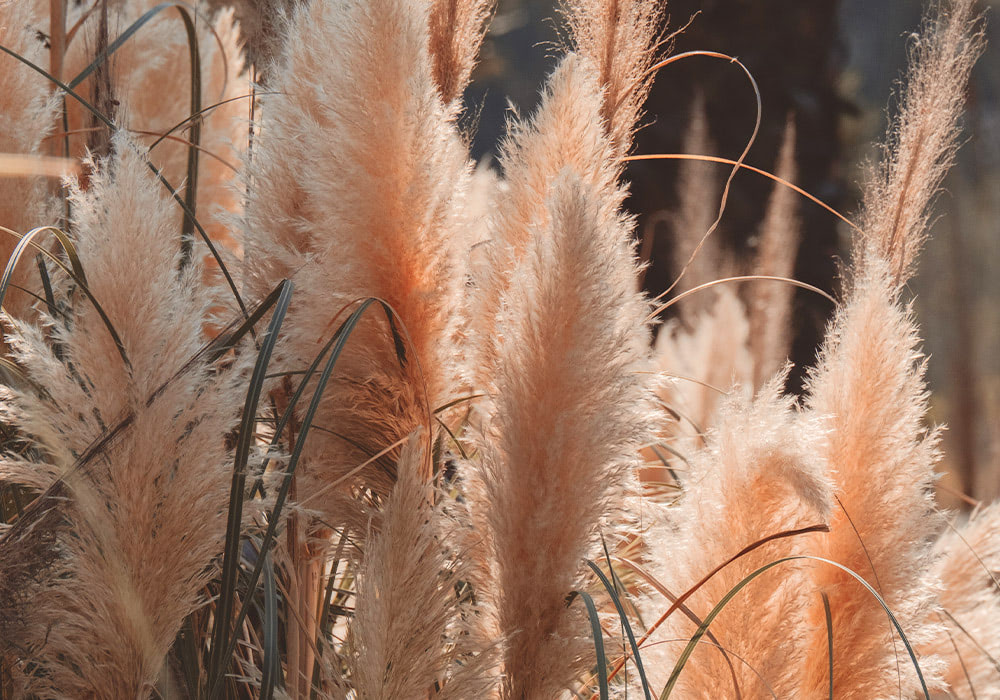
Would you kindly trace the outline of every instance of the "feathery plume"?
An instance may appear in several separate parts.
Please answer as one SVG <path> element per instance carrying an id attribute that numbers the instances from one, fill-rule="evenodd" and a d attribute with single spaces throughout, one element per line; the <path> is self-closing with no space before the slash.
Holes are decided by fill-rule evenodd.
<path id="1" fill-rule="evenodd" d="M 652 569 L 658 581 L 675 596 L 682 595 L 713 570 L 746 548 L 769 537 L 826 523 L 834 497 L 820 449 L 823 433 L 822 421 L 797 416 L 791 399 L 780 395 L 783 378 L 781 374 L 764 387 L 755 400 L 734 396 L 721 407 L 718 427 L 711 432 L 706 448 L 691 457 L 691 471 L 678 504 L 667 510 L 666 525 L 654 528 L 647 538 Z M 806 657 L 807 647 L 802 643 L 808 609 L 805 567 L 793 561 L 762 574 L 733 598 L 709 627 L 725 652 L 707 643 L 698 646 L 681 673 L 676 691 L 685 698 L 770 697 L 769 689 L 779 697 L 794 697 L 799 666 L 811 660 Z M 707 580 L 684 604 L 702 620 L 735 585 L 763 565 L 803 551 L 803 535 L 775 539 L 738 558 Z M 696 627 L 676 610 L 649 641 L 689 639 Z M 685 644 L 671 642 L 658 654 L 670 662 L 646 667 L 661 688 Z M 647 606 L 655 615 L 670 603 L 656 595 L 656 606 Z"/>
<path id="2" fill-rule="evenodd" d="M 894 280 L 899 282 L 912 275 L 914 260 L 924 241 L 930 220 L 930 205 L 953 162 L 959 135 L 958 121 L 964 106 L 965 89 L 972 68 L 983 49 L 983 29 L 974 16 L 975 0 L 935 0 L 919 34 L 913 36 L 906 83 L 899 100 L 898 115 L 890 127 L 879 164 L 870 172 L 864 186 L 864 200 L 860 227 L 865 233 L 868 246 L 858 246 L 856 252 L 866 256 L 871 245 L 879 255 L 889 260 Z"/>
<path id="3" fill-rule="evenodd" d="M 937 637 L 922 650 L 927 655 L 935 654 L 947 661 L 944 677 L 952 697 L 963 699 L 1000 700 L 1000 668 L 996 665 L 1000 655 L 1000 642 L 995 631 L 1000 620 L 1000 543 L 996 535 L 1000 530 L 1000 505 L 994 504 L 973 513 L 965 524 L 943 532 L 934 546 L 935 562 L 932 570 L 941 583 L 939 602 L 942 609 L 934 613 L 944 624 L 939 627 Z"/>
<path id="4" fill-rule="evenodd" d="M 930 563 L 929 542 L 941 523 L 934 517 L 933 498 L 934 466 L 937 460 L 937 430 L 927 434 L 924 424 L 928 400 L 923 380 L 925 363 L 918 349 L 919 339 L 910 307 L 902 304 L 887 261 L 876 255 L 868 256 L 855 285 L 830 326 L 816 367 L 810 374 L 808 408 L 817 414 L 831 416 L 830 432 L 825 451 L 835 475 L 839 503 L 831 522 L 831 533 L 817 538 L 815 553 L 852 569 L 877 589 L 915 642 L 926 634 L 918 626 L 933 598 L 926 572 Z M 814 583 L 830 596 L 836 657 L 834 687 L 838 696 L 865 698 L 884 696 L 897 691 L 896 663 L 889 624 L 877 603 L 849 574 L 829 566 L 815 569 Z M 826 692 L 829 681 L 824 663 L 808 665 L 803 694 Z M 824 630 L 816 632 L 814 658 L 823 658 L 827 644 Z M 914 671 L 900 664 L 904 693 L 915 684 Z M 816 624 L 822 624 L 822 610 L 816 609 Z"/>
<path id="5" fill-rule="evenodd" d="M 639 371 L 645 366 L 647 330 L 642 322 L 648 306 L 635 291 L 636 262 L 629 240 L 631 221 L 620 214 L 602 212 L 600 192 L 568 168 L 551 186 L 549 225 L 534 233 L 530 246 L 513 273 L 501 317 L 493 413 L 485 425 L 481 449 L 482 500 L 476 504 L 484 516 L 495 567 L 493 587 L 482 593 L 496 609 L 498 631 L 506 643 L 503 661 L 503 698 L 552 697 L 589 667 L 587 626 L 578 604 L 567 609 L 567 596 L 582 584 L 582 558 L 594 555 L 596 532 L 608 529 L 611 515 L 620 515 L 640 447 L 650 434 L 649 392 Z"/>
<path id="6" fill-rule="evenodd" d="M 432 0 L 429 18 L 430 46 L 433 75 L 443 102 L 448 104 L 460 99 L 472 73 L 486 29 L 486 21 L 495 0 Z"/>
<path id="7" fill-rule="evenodd" d="M 650 70 L 659 44 L 657 35 L 662 13 L 662 4 L 648 0 L 566 0 L 565 9 L 577 53 L 590 61 L 597 71 L 597 76 L 603 91 L 601 117 L 618 159 L 624 157 L 631 146 L 633 133 L 642 114 L 642 107 L 651 86 L 654 75 Z"/>
<path id="8" fill-rule="evenodd" d="M 531 120 L 515 120 L 511 124 L 499 159 L 506 178 L 504 191 L 497 198 L 490 226 L 492 236 L 484 253 L 485 262 L 473 270 L 475 287 L 467 312 L 476 340 L 472 382 L 479 387 L 487 387 L 491 380 L 488 369 L 495 365 L 494 327 L 499 301 L 509 283 L 509 276 L 528 245 L 530 230 L 547 224 L 547 205 L 551 182 L 565 167 L 570 167 L 589 185 L 595 185 L 606 212 L 618 210 L 627 193 L 617 184 L 622 172 L 622 160 L 631 145 L 631 138 L 653 75 L 649 73 L 657 47 L 655 36 L 660 14 L 655 2 L 641 0 L 609 3 L 575 0 L 566 5 L 569 24 L 579 50 L 566 56 L 547 82 L 539 108 Z"/>
<path id="9" fill-rule="evenodd" d="M 680 293 L 720 278 L 724 264 L 717 232 L 704 239 L 717 215 L 717 206 L 722 190 L 714 164 L 693 160 L 684 160 L 680 167 L 677 185 L 678 199 L 678 210 L 673 220 L 674 248 L 675 252 L 674 267 L 680 278 L 676 288 Z M 688 126 L 683 139 L 683 152 L 694 155 L 711 154 L 715 150 L 709 134 L 704 93 L 697 91 Z M 708 290 L 686 300 L 684 310 L 686 318 L 709 307 L 716 292 Z"/>
<path id="10" fill-rule="evenodd" d="M 396 484 L 380 517 L 380 526 L 367 545 L 365 561 L 359 576 L 355 616 L 350 631 L 354 655 L 350 658 L 353 686 L 359 697 L 373 700 L 416 697 L 457 698 L 485 697 L 484 675 L 475 674 L 477 664 L 466 658 L 461 669 L 454 664 L 464 648 L 455 634 L 455 618 L 460 605 L 455 589 L 462 579 L 457 563 L 448 559 L 445 538 L 449 524 L 441 507 L 432 505 L 433 490 L 420 477 L 421 463 L 429 458 L 421 447 L 422 440 L 416 433 L 402 451 Z"/>
<path id="11" fill-rule="evenodd" d="M 784 283 L 762 281 L 752 284 L 749 288 L 750 347 L 754 361 L 754 387 L 760 387 L 786 363 L 793 327 L 791 310 L 794 288 Z M 789 278 L 794 274 L 795 262 L 799 244 L 799 223 L 797 215 L 798 196 L 787 187 L 776 182 L 761 225 L 760 240 L 753 274 Z M 776 162 L 775 176 L 792 183 L 796 178 L 795 145 L 796 133 L 794 119 L 789 115 Z"/>
<path id="12" fill-rule="evenodd" d="M 24 674 L 18 681 L 25 692 L 56 693 L 61 697 L 124 698 L 148 694 L 184 618 L 198 605 L 200 592 L 215 573 L 214 563 L 225 536 L 231 471 L 224 437 L 234 426 L 245 379 L 243 359 L 229 369 L 197 366 L 176 374 L 203 344 L 202 323 L 218 292 L 204 287 L 197 264 L 178 274 L 181 246 L 172 221 L 175 208 L 138 154 L 138 147 L 120 134 L 113 138 L 111 156 L 94 164 L 88 191 L 72 191 L 73 235 L 89 286 L 121 338 L 125 361 L 91 304 L 66 281 L 59 286 L 71 319 L 46 318 L 63 357 L 61 361 L 31 326 L 16 323 L 12 336 L 15 359 L 45 394 L 6 389 L 5 408 L 24 435 L 33 438 L 40 460 L 5 460 L 5 477 L 50 488 L 39 500 L 42 515 L 37 522 L 27 516 L 0 540 L 0 573 L 36 536 L 46 543 L 45 568 L 36 571 L 18 619 L 2 632 L 2 655 Z"/>
<path id="13" fill-rule="evenodd" d="M 835 474 L 838 502 L 828 535 L 817 537 L 815 553 L 844 565 L 866 579 L 881 594 L 914 644 L 924 643 L 934 630 L 923 622 L 933 601 L 930 543 L 941 522 L 935 516 L 932 493 L 938 436 L 924 427 L 927 405 L 923 362 L 911 308 L 901 301 L 901 291 L 925 232 L 928 207 L 955 149 L 956 123 L 969 70 L 979 51 L 980 30 L 973 17 L 972 0 L 957 0 L 933 13 L 911 56 L 909 79 L 901 111 L 890 130 L 888 158 L 869 180 L 861 219 L 866 236 L 855 244 L 854 275 L 847 297 L 831 324 L 817 366 L 809 378 L 809 410 L 832 417 L 825 452 Z M 833 683 L 837 697 L 867 698 L 919 692 L 914 668 L 897 659 L 888 622 L 874 599 L 844 572 L 831 567 L 815 568 L 813 582 L 830 597 L 836 654 Z M 822 663 L 805 665 L 800 694 L 811 696 L 828 692 L 830 679 Z M 822 659 L 828 641 L 821 627 L 824 614 L 814 605 L 815 632 L 811 658 Z M 923 672 L 933 683 L 937 668 L 933 659 L 924 659 Z"/>
<path id="14" fill-rule="evenodd" d="M 449 343 L 462 283 L 456 246 L 465 222 L 462 206 L 471 171 L 466 150 L 454 124 L 458 104 L 445 105 L 439 96 L 429 52 L 428 5 L 420 0 L 379 0 L 371 3 L 321 2 L 299 11 L 290 28 L 289 51 L 264 104 L 263 132 L 249 169 L 250 191 L 245 227 L 245 267 L 248 291 L 260 298 L 284 277 L 293 278 L 297 290 L 287 322 L 288 332 L 275 354 L 282 370 L 304 370 L 339 323 L 338 311 L 365 297 L 378 297 L 392 307 L 405 334 L 405 357 L 398 357 L 385 316 L 364 318 L 352 335 L 317 418 L 317 424 L 351 438 L 351 443 L 331 433 L 311 435 L 310 457 L 303 465 L 304 492 L 339 482 L 342 491 L 362 483 L 383 499 L 393 484 L 394 457 L 344 481 L 350 470 L 425 424 L 430 431 L 430 412 L 454 397 L 455 358 Z M 344 514 L 317 501 L 316 506 L 333 525 Z"/>

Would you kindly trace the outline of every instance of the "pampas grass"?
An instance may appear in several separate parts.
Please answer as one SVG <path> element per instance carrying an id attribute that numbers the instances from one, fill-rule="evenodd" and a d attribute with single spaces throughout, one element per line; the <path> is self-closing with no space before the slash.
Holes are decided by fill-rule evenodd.
<path id="1" fill-rule="evenodd" d="M 72 193 L 74 239 L 91 293 L 98 297 L 122 341 L 121 353 L 86 298 L 67 279 L 60 284 L 64 315 L 45 319 L 63 356 L 59 359 L 33 326 L 16 324 L 9 336 L 14 359 L 45 392 L 6 390 L 7 419 L 37 446 L 34 459 L 8 457 L 2 466 L 5 478 L 45 491 L 38 503 L 56 514 L 52 561 L 36 570 L 16 627 L 5 626 L 3 654 L 17 650 L 21 691 L 75 697 L 138 697 L 149 692 L 184 618 L 199 605 L 200 591 L 215 575 L 213 564 L 225 535 L 230 455 L 222 437 L 237 424 L 235 406 L 242 391 L 241 361 L 227 369 L 202 365 L 176 375 L 203 344 L 200 328 L 212 296 L 201 293 L 200 270 L 195 266 L 177 275 L 180 250 L 171 235 L 171 206 L 131 142 L 119 134 L 107 159 L 93 163 L 89 191 Z M 14 556 L 25 539 L 40 535 L 29 531 L 4 538 L 2 557 Z M 113 433 L 124 418 L 130 427 L 119 437 Z M 91 447 L 107 435 L 108 444 L 95 453 Z"/>
<path id="2" fill-rule="evenodd" d="M 906 287 L 932 215 L 930 205 L 954 156 L 965 83 L 982 41 L 971 0 L 934 5 L 912 51 L 910 69 L 885 146 L 866 183 L 844 288 L 803 398 L 785 395 L 792 289 L 773 280 L 749 280 L 743 295 L 717 276 L 745 270 L 767 277 L 791 276 L 797 243 L 793 122 L 788 122 L 755 261 L 725 260 L 707 233 L 719 212 L 715 164 L 685 163 L 676 235 L 681 291 L 699 286 L 652 340 L 651 303 L 643 292 L 623 173 L 665 36 L 663 8 L 651 0 L 569 0 L 563 9 L 567 37 L 532 115 L 511 114 L 497 172 L 471 163 L 463 98 L 494 8 L 488 0 L 242 0 L 231 10 L 213 1 L 212 14 L 132 0 L 83 6 L 22 0 L 1 5 L 0 151 L 28 164 L 46 155 L 68 175 L 62 183 L 0 172 L 0 223 L 10 234 L 6 250 L 35 228 L 5 276 L 0 434 L 0 697 L 454 699 L 544 700 L 568 697 L 922 697 L 924 688 L 956 697 L 1000 698 L 995 633 L 1000 617 L 995 504 L 962 519 L 941 513 L 933 500 L 939 433 L 927 424 L 926 363 Z M 704 107 L 695 105 L 685 147 L 709 154 Z M 44 74 L 51 68 L 79 94 L 64 96 Z"/>

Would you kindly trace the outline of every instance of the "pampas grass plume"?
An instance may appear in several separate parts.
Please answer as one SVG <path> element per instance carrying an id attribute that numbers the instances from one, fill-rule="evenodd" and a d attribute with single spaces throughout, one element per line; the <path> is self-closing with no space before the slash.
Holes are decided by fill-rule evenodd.
<path id="1" fill-rule="evenodd" d="M 650 422 L 642 407 L 649 400 L 642 376 L 646 331 L 642 324 L 647 305 L 634 293 L 635 262 L 623 220 L 602 216 L 595 192 L 569 169 L 552 185 L 550 225 L 539 233 L 514 273 L 505 304 L 494 405 L 482 444 L 484 500 L 478 505 L 485 510 L 496 569 L 493 596 L 500 631 L 505 641 L 503 698 L 552 697 L 590 666 L 580 605 L 566 609 L 566 597 L 580 585 L 583 557 L 593 556 L 597 530 L 609 533 L 610 518 L 620 512 L 640 445 L 645 441 Z"/>
<path id="2" fill-rule="evenodd" d="M 72 323 L 50 320 L 69 364 L 58 362 L 30 326 L 16 326 L 15 356 L 47 392 L 39 396 L 28 390 L 6 397 L 17 407 L 12 416 L 27 436 L 36 436 L 41 454 L 57 460 L 53 463 L 7 460 L 6 474 L 69 496 L 56 506 L 74 530 L 56 530 L 53 561 L 37 574 L 16 635 L 4 638 L 4 655 L 17 651 L 25 692 L 57 692 L 59 696 L 107 698 L 137 697 L 150 691 L 184 618 L 198 605 L 201 589 L 214 577 L 213 563 L 224 539 L 231 473 L 224 437 L 234 425 L 242 386 L 241 360 L 229 372 L 198 366 L 168 382 L 202 345 L 202 324 L 214 293 L 203 287 L 197 265 L 178 275 L 180 243 L 171 220 L 172 206 L 131 141 L 119 134 L 112 140 L 112 155 L 94 164 L 89 190 L 75 192 L 73 233 L 90 288 L 121 336 L 130 364 L 126 364 L 88 301 L 64 288 L 72 303 Z M 67 464 L 70 455 L 86 455 L 88 446 L 128 415 L 132 423 L 87 463 Z M 0 559 L 15 555 L 18 542 L 0 539 Z M 47 537 L 44 514 L 32 537 Z"/>

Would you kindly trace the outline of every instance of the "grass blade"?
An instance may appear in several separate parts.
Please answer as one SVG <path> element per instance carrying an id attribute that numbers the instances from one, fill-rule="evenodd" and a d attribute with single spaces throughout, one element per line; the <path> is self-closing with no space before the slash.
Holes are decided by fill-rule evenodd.
<path id="1" fill-rule="evenodd" d="M 214 688 L 224 675 L 224 669 L 228 664 L 228 656 L 223 656 L 222 651 L 228 646 L 230 625 L 234 603 L 239 569 L 243 506 L 246 480 L 246 469 L 253 440 L 256 413 L 268 365 L 290 302 L 293 285 L 286 279 L 280 286 L 280 291 L 271 320 L 261 346 L 249 384 L 236 445 L 222 573 L 220 596 L 216 610 L 216 619 L 212 641 L 212 652 L 209 670 L 209 679 Z M 258 564 L 263 564 L 265 551 L 258 559 Z"/>
<path id="2" fill-rule="evenodd" d="M 272 557 L 268 552 L 265 556 L 263 596 L 264 600 L 263 641 L 263 655 L 261 689 L 261 700 L 272 700 L 276 681 L 280 667 L 280 653 L 278 647 L 278 601 Z"/>
<path id="3" fill-rule="evenodd" d="M 603 638 L 603 633 L 596 607 L 590 595 L 582 590 L 573 592 L 583 599 L 589 616 L 597 661 L 597 676 L 600 696 L 600 700 L 609 700 L 609 684 Z"/>
<path id="4" fill-rule="evenodd" d="M 261 542 L 261 551 L 256 564 L 248 580 L 248 590 L 244 597 L 244 602 L 233 626 L 238 629 L 250 610 L 252 597 L 260 578 L 265 558 L 274 539 L 295 471 L 302 454 L 304 446 L 324 392 L 347 341 L 365 311 L 374 303 L 383 303 L 373 297 L 363 301 L 360 306 L 335 332 L 331 339 L 320 352 L 317 359 L 322 358 L 329 350 L 330 354 L 320 375 L 310 403 L 303 417 L 296 442 L 289 459 L 288 465 L 268 520 L 268 526 Z M 220 665 L 227 664 L 235 650 L 236 638 L 231 636 L 226 643 L 218 660 Z M 220 690 L 222 675 L 217 673 L 210 685 L 209 697 L 214 697 Z M 290 404 L 279 426 L 283 428 L 294 404 Z M 302 379 L 301 390 L 309 380 L 311 372 Z M 302 396 L 298 390 L 295 395 Z M 276 429 L 276 439 L 279 434 Z"/>
<path id="5" fill-rule="evenodd" d="M 829 670 L 829 699 L 833 700 L 834 696 L 834 666 L 832 616 L 830 606 L 829 597 L 825 592 L 821 592 L 824 608 L 825 620 L 827 631 Z"/>
<path id="6" fill-rule="evenodd" d="M 782 558 L 761 567 L 746 577 L 730 590 L 715 606 L 691 639 L 678 660 L 660 696 L 660 700 L 667 700 L 675 685 L 684 666 L 711 623 L 731 600 L 747 585 L 768 570 L 781 564 L 797 560 L 813 560 L 837 567 L 860 582 L 883 608 L 904 644 L 917 674 L 925 700 L 930 700 L 930 695 L 914 651 L 899 622 L 879 593 L 861 576 L 847 567 L 834 561 L 811 555 L 797 555 Z"/>
<path id="7" fill-rule="evenodd" d="M 636 640 L 632 629 L 619 598 L 616 589 L 596 564 L 588 559 L 587 564 L 599 578 L 607 591 L 615 606 L 626 633 L 631 650 L 633 659 L 640 677 L 644 694 L 646 700 L 652 700 L 648 681 L 644 669 Z"/>

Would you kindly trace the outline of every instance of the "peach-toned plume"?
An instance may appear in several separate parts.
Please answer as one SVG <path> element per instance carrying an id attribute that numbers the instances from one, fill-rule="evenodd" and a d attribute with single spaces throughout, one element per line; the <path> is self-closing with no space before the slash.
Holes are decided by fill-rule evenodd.
<path id="1" fill-rule="evenodd" d="M 460 98 L 470 78 L 486 28 L 486 20 L 494 4 L 494 0 L 432 0 L 429 18 L 430 46 L 434 78 L 443 101 L 448 104 Z"/>
<path id="2" fill-rule="evenodd" d="M 907 79 L 899 97 L 898 114 L 883 145 L 882 157 L 865 182 L 863 213 L 859 222 L 869 244 L 891 262 L 890 270 L 897 282 L 911 276 L 915 257 L 923 243 L 930 220 L 930 205 L 953 162 L 959 135 L 958 120 L 964 108 L 965 90 L 972 67 L 983 50 L 983 30 L 975 15 L 975 0 L 941 0 L 932 5 L 932 12 L 926 17 L 920 38 L 911 43 Z"/>
<path id="3" fill-rule="evenodd" d="M 467 313 L 474 344 L 470 350 L 472 382 L 478 389 L 488 388 L 493 380 L 492 368 L 496 366 L 497 341 L 496 322 L 501 312 L 501 300 L 509 286 L 512 271 L 529 246 L 533 230 L 550 225 L 550 214 L 547 203 L 553 179 L 565 168 L 570 168 L 590 187 L 601 195 L 597 201 L 603 217 L 611 216 L 620 206 L 626 193 L 618 184 L 621 167 L 602 128 L 600 113 L 602 107 L 600 87 L 595 80 L 595 69 L 585 59 L 570 53 L 559 65 L 549 79 L 536 114 L 529 120 L 511 122 L 500 161 L 505 176 L 503 187 L 497 191 L 489 224 L 490 238 L 475 251 L 481 261 L 472 269 L 474 286 L 470 295 Z"/>
<path id="4" fill-rule="evenodd" d="M 774 281 L 758 281 L 750 284 L 748 291 L 748 305 L 750 320 L 750 346 L 754 361 L 754 386 L 760 387 L 782 368 L 787 359 L 793 329 L 792 306 L 794 288 L 787 284 Z M 760 230 L 760 239 L 753 275 L 793 278 L 799 240 L 798 199 L 796 193 L 781 183 L 775 183 Z M 789 116 L 775 167 L 775 175 L 789 183 L 796 180 L 795 144 L 796 132 L 793 118 Z"/>
<path id="5" fill-rule="evenodd" d="M 0 542 L 0 579 L 18 574 L 17 561 L 25 549 L 42 553 L 42 564 L 20 579 L 17 616 L 0 620 L 0 652 L 24 692 L 55 693 L 60 697 L 125 698 L 147 696 L 184 618 L 198 605 L 200 592 L 213 576 L 224 538 L 232 469 L 224 438 L 234 427 L 245 386 L 244 359 L 227 369 L 196 364 L 177 374 L 203 344 L 202 325 L 220 292 L 204 286 L 197 263 L 179 273 L 180 250 L 174 206 L 149 171 L 138 146 L 119 134 L 113 138 L 111 156 L 94 164 L 87 192 L 72 191 L 72 233 L 89 288 L 122 340 L 121 353 L 88 299 L 68 280 L 58 281 L 58 302 L 68 315 L 45 317 L 44 331 L 18 322 L 10 335 L 14 356 L 32 382 L 46 391 L 6 389 L 3 398 L 4 412 L 33 444 L 35 458 L 7 456 L 2 477 L 46 491 Z"/>
<path id="6" fill-rule="evenodd" d="M 652 574 L 674 597 L 684 594 L 705 576 L 749 546 L 772 536 L 825 524 L 832 506 L 832 488 L 820 450 L 823 433 L 822 421 L 798 416 L 791 399 L 779 396 L 784 377 L 779 374 L 753 401 L 739 396 L 729 400 L 720 408 L 718 427 L 710 433 L 706 448 L 690 458 L 691 465 L 679 503 L 667 510 L 666 525 L 653 529 L 646 538 Z M 684 698 L 764 697 L 800 697 L 796 694 L 798 670 L 805 662 L 825 666 L 825 654 L 819 661 L 807 658 L 808 603 L 813 595 L 803 565 L 790 561 L 770 570 L 750 583 L 730 601 L 709 628 L 716 642 L 699 644 L 682 671 L 676 690 Z M 713 576 L 688 599 L 685 605 L 702 621 L 720 600 L 747 576 L 768 563 L 804 552 L 805 537 L 800 534 L 773 540 L 740 557 Z M 646 665 L 658 692 L 666 682 L 675 661 L 698 627 L 679 610 L 672 613 L 648 644 L 681 638 L 682 642 L 663 642 L 655 657 L 659 663 Z M 646 618 L 654 621 L 672 602 L 655 591 L 646 602 Z"/>
<path id="7" fill-rule="evenodd" d="M 680 167 L 677 185 L 678 207 L 676 214 L 672 217 L 674 242 L 673 266 L 679 280 L 675 290 L 680 293 L 722 277 L 724 262 L 717 231 L 705 238 L 717 216 L 722 189 L 715 164 L 694 160 L 684 160 Z M 716 151 L 710 137 L 704 95 L 700 90 L 696 95 L 682 147 L 684 153 L 696 155 L 711 155 Z M 698 293 L 685 301 L 682 310 L 686 317 L 711 307 L 716 293 L 713 289 Z"/>
<path id="8" fill-rule="evenodd" d="M 7 54 L 0 54 L 0 149 L 0 153 L 39 156 L 52 154 L 43 140 L 55 127 L 56 103 L 51 97 L 51 84 L 43 77 Z M 46 183 L 44 178 L 0 173 L 0 226 L 22 234 L 37 226 L 56 223 L 45 219 L 46 210 L 45 203 Z M 38 32 L 47 29 L 47 14 L 40 3 L 22 1 L 0 2 L 0 44 L 46 69 L 48 51 Z M 37 293 L 38 287 L 33 254 L 28 253 L 11 282 Z M 32 297 L 12 287 L 4 301 L 5 309 L 16 317 L 23 317 L 33 302 Z M 0 229 L 0 262 L 5 265 L 18 241 L 14 236 Z"/>
<path id="9" fill-rule="evenodd" d="M 397 482 L 380 517 L 380 526 L 367 545 L 364 564 L 359 575 L 355 616 L 350 631 L 353 656 L 349 659 L 353 686 L 359 697 L 373 700 L 424 697 L 461 699 L 486 696 L 487 675 L 479 672 L 480 661 L 464 656 L 466 634 L 455 624 L 460 605 L 456 592 L 462 580 L 461 563 L 448 558 L 444 542 L 449 528 L 454 527 L 440 506 L 433 506 L 434 490 L 420 479 L 421 463 L 429 458 L 421 447 L 422 439 L 415 433 L 400 456 Z"/>
<path id="10" fill-rule="evenodd" d="M 352 334 L 316 421 L 329 432 L 312 434 L 308 463 L 303 463 L 304 493 L 324 486 L 345 492 L 359 486 L 372 489 L 375 499 L 386 497 L 394 481 L 394 456 L 351 476 L 353 468 L 404 438 L 420 425 L 433 429 L 431 412 L 456 397 L 454 349 L 449 344 L 463 282 L 457 249 L 466 221 L 462 206 L 471 171 L 467 153 L 455 125 L 457 103 L 442 103 L 429 54 L 428 4 L 420 0 L 380 0 L 365 2 L 318 2 L 299 12 L 291 26 L 288 53 L 273 82 L 275 94 L 264 97 L 262 135 L 249 167 L 250 194 L 245 225 L 245 266 L 247 290 L 260 298 L 286 276 L 295 282 L 295 294 L 277 359 L 282 370 L 304 370 L 358 301 L 371 296 L 385 301 L 399 317 L 394 323 L 404 337 L 405 357 L 398 354 L 382 309 L 376 305 Z M 320 495 L 313 504 L 333 525 L 347 515 L 330 500 Z"/>
<path id="11" fill-rule="evenodd" d="M 606 3 L 587 0 L 574 0 L 565 7 L 577 51 L 564 58 L 547 82 L 539 107 L 532 119 L 512 119 L 499 161 L 506 179 L 490 222 L 491 237 L 481 254 L 484 263 L 473 269 L 474 289 L 466 311 L 476 339 L 472 355 L 472 384 L 486 388 L 492 380 L 488 369 L 495 364 L 494 325 L 500 299 L 509 283 L 509 276 L 528 245 L 530 229 L 548 224 L 546 204 L 552 179 L 566 167 L 571 167 L 589 185 L 595 185 L 605 212 L 618 210 L 626 193 L 618 184 L 623 164 L 651 79 L 650 69 L 657 46 L 655 35 L 660 17 L 656 3 L 645 0 Z"/>
<path id="12" fill-rule="evenodd" d="M 940 607 L 934 614 L 942 623 L 936 636 L 923 651 L 927 654 L 936 654 L 947 661 L 944 677 L 951 697 L 961 699 L 1000 700 L 1000 669 L 997 664 L 1000 653 L 1000 639 L 996 633 L 1000 618 L 1000 544 L 996 533 L 1000 532 L 1000 505 L 994 504 L 972 514 L 966 523 L 945 530 L 935 544 L 934 574 L 941 580 Z"/>
<path id="13" fill-rule="evenodd" d="M 940 526 L 933 505 L 934 466 L 937 460 L 937 433 L 926 429 L 927 396 L 923 380 L 924 361 L 918 349 L 919 340 L 910 308 L 902 304 L 887 261 L 875 255 L 868 257 L 844 305 L 838 310 L 826 338 L 817 367 L 810 375 L 808 407 L 813 412 L 831 417 L 829 437 L 823 449 L 835 476 L 838 504 L 831 523 L 831 533 L 818 537 L 813 553 L 838 562 L 865 578 L 882 595 L 914 643 L 925 640 L 927 632 L 919 626 L 932 602 L 933 587 L 929 584 L 930 540 Z M 831 567 L 815 568 L 814 583 L 830 597 L 836 654 L 834 689 L 838 697 L 872 698 L 895 693 L 899 683 L 906 689 L 919 689 L 914 672 L 897 638 L 895 653 L 888 620 L 875 599 L 845 572 Z M 802 692 L 808 695 L 824 692 L 830 682 L 824 663 L 808 665 Z M 825 631 L 816 631 L 812 655 L 820 659 L 827 645 Z M 823 624 L 822 606 L 814 609 L 814 624 Z M 898 679 L 896 654 L 903 654 Z"/>
<path id="14" fill-rule="evenodd" d="M 554 697 L 594 663 L 593 649 L 580 600 L 567 608 L 567 596 L 583 584 L 583 558 L 595 556 L 599 531 L 616 540 L 614 521 L 622 524 L 624 498 L 634 477 L 638 448 L 649 440 L 651 394 L 646 384 L 647 304 L 635 291 L 636 262 L 629 238 L 631 221 L 618 213 L 602 211 L 601 191 L 568 168 L 551 184 L 548 224 L 533 231 L 528 248 L 513 272 L 498 324 L 496 391 L 491 396 L 493 409 L 483 428 L 481 463 L 468 477 L 481 485 L 482 493 L 471 493 L 494 567 L 492 585 L 478 593 L 495 609 L 497 632 L 504 641 L 502 698 Z"/>
<path id="15" fill-rule="evenodd" d="M 895 613 L 912 643 L 921 645 L 936 633 L 928 621 L 934 601 L 931 543 L 942 523 L 935 515 L 933 496 L 938 435 L 924 424 L 927 408 L 923 358 L 910 306 L 901 301 L 902 290 L 927 227 L 927 209 L 954 151 L 957 119 L 970 66 L 978 54 L 979 32 L 970 0 L 958 0 L 939 10 L 929 21 L 913 52 L 901 111 L 891 128 L 886 160 L 868 183 L 861 220 L 865 234 L 855 241 L 853 278 L 845 300 L 830 326 L 817 366 L 810 376 L 808 409 L 831 418 L 826 454 L 835 477 L 838 502 L 828 535 L 817 537 L 814 553 L 842 564 L 868 580 Z M 836 697 L 867 698 L 919 692 L 916 673 L 875 599 L 845 573 L 829 566 L 814 569 L 814 584 L 830 596 L 836 657 L 833 684 Z M 800 694 L 813 697 L 828 692 L 830 679 L 822 664 L 807 664 Z M 921 665 L 929 685 L 935 682 L 939 664 L 932 658 L 924 658 Z M 827 643 L 825 632 L 814 633 L 811 658 L 821 658 Z M 822 625 L 823 609 L 813 605 L 813 621 Z"/>
<path id="16" fill-rule="evenodd" d="M 653 352 L 656 369 L 662 374 L 664 381 L 659 391 L 660 397 L 665 406 L 676 415 L 677 419 L 665 427 L 664 437 L 676 449 L 685 454 L 703 444 L 703 434 L 717 424 L 719 407 L 725 395 L 731 392 L 747 394 L 752 390 L 753 359 L 748 346 L 749 324 L 745 307 L 730 287 L 720 286 L 714 291 L 715 299 L 710 308 L 692 316 L 685 325 L 676 319 L 670 320 L 660 329 Z"/>
<path id="17" fill-rule="evenodd" d="M 618 157 L 624 156 L 631 147 L 633 133 L 641 116 L 643 106 L 654 76 L 650 71 L 658 46 L 657 35 L 664 4 L 650 0 L 567 0 L 564 6 L 576 51 L 595 66 L 603 94 L 601 118 Z"/>

